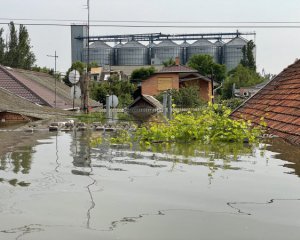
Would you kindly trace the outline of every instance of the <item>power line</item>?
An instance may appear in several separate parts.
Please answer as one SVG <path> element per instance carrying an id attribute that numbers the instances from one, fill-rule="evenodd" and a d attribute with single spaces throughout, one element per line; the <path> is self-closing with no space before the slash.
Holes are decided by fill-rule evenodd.
<path id="1" fill-rule="evenodd" d="M 90 26 L 95 27 L 107 27 L 128 28 L 188 28 L 192 29 L 199 28 L 229 28 L 233 29 L 242 28 L 266 29 L 296 29 L 300 28 L 300 25 L 144 25 L 114 24 L 90 24 Z M 69 27 L 73 25 L 71 24 L 70 24 L 48 23 L 14 23 L 15 25 L 36 26 L 46 26 L 65 27 Z M 0 25 L 5 25 L 9 24 L 9 22 L 0 22 Z"/>
<path id="2" fill-rule="evenodd" d="M 104 20 L 91 20 L 91 22 L 106 23 L 160 23 L 181 24 L 204 24 L 202 23 L 209 24 L 300 24 L 300 21 L 173 21 L 151 20 L 108 20 L 102 19 Z M 29 18 L 0 18 L 0 20 L 17 21 L 43 21 L 64 22 L 86 22 L 86 20 L 82 19 L 57 19 Z"/>

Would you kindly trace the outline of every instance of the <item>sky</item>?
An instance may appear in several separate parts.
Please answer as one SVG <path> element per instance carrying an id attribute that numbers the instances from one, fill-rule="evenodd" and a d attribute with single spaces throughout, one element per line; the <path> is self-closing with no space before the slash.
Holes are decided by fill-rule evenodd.
<path id="1" fill-rule="evenodd" d="M 255 42 L 257 47 L 257 64 L 259 72 L 263 69 L 268 73 L 277 74 L 300 57 L 300 28 L 256 28 L 257 24 L 223 23 L 228 22 L 299 22 L 294 24 L 286 23 L 278 23 L 273 25 L 300 26 L 300 19 L 299 15 L 300 9 L 300 2 L 296 0 L 203 0 L 187 0 L 183 1 L 169 0 L 90 0 L 90 21 L 97 20 L 130 21 L 160 21 L 183 22 L 222 22 L 211 24 L 200 23 L 196 24 L 174 24 L 178 25 L 207 25 L 212 26 L 207 28 L 162 28 L 155 24 L 150 24 L 158 26 L 149 28 L 117 27 L 91 27 L 91 35 L 124 34 L 158 32 L 174 34 L 185 33 L 235 32 L 237 29 L 241 32 L 256 32 Z M 0 0 L 1 5 L 0 12 L 0 22 L 5 23 L 9 21 L 4 18 L 14 19 L 16 23 L 33 23 L 28 21 L 15 19 L 56 19 L 64 20 L 79 19 L 87 22 L 87 11 L 84 6 L 88 0 Z M 27 26 L 30 35 L 32 48 L 37 58 L 36 65 L 54 68 L 54 58 L 48 57 L 56 51 L 58 56 L 57 67 L 60 72 L 66 71 L 71 66 L 71 50 L 70 27 L 46 26 Z M 230 25 L 230 28 L 218 28 L 219 25 Z M 250 28 L 240 28 L 241 25 L 246 25 Z M 0 27 L 7 28 L 7 24 L 2 24 Z M 72 22 L 58 22 L 67 24 Z M 33 22 L 42 23 L 41 20 Z M 259 25 L 268 25 L 264 23 Z"/>

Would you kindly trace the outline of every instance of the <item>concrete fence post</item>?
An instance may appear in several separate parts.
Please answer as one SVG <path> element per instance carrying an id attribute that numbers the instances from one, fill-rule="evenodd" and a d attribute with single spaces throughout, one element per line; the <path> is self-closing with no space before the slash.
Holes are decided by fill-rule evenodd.
<path id="1" fill-rule="evenodd" d="M 168 98 L 167 96 L 168 102 L 167 100 L 168 114 L 168 119 L 171 120 L 172 118 L 172 97 L 171 93 L 168 93 Z"/>
<path id="2" fill-rule="evenodd" d="M 164 117 L 167 117 L 167 108 L 168 96 L 167 92 L 164 92 L 163 95 L 163 113 Z"/>
<path id="3" fill-rule="evenodd" d="M 110 120 L 111 116 L 111 108 L 109 99 L 109 95 L 107 95 L 106 98 L 106 117 L 108 121 Z"/>

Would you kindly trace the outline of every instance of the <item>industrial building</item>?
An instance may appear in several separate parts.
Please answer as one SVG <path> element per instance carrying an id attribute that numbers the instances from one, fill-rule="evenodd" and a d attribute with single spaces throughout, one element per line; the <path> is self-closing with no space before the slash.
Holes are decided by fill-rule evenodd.
<path id="1" fill-rule="evenodd" d="M 86 63 L 89 57 L 89 62 L 96 62 L 100 66 L 134 66 L 161 65 L 165 61 L 179 57 L 182 64 L 186 64 L 191 57 L 196 54 L 206 54 L 212 56 L 216 63 L 225 64 L 228 70 L 235 68 L 240 62 L 243 56 L 242 52 L 242 48 L 246 45 L 248 41 L 244 36 L 255 36 L 255 33 L 239 33 L 241 32 L 227 33 L 197 34 L 178 34 L 174 35 L 158 33 L 121 35 L 97 36 L 87 36 L 87 27 L 83 25 L 71 25 L 72 62 L 81 61 Z M 109 46 L 112 42 L 115 46 Z"/>

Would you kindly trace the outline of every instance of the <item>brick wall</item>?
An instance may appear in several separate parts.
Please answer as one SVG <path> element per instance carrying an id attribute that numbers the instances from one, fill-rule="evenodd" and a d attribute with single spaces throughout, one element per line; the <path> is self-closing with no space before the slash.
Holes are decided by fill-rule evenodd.
<path id="1" fill-rule="evenodd" d="M 172 80 L 172 89 L 179 89 L 179 75 L 175 73 L 169 73 L 167 74 L 156 74 L 151 77 L 147 79 L 142 82 L 142 88 L 141 86 L 142 94 L 144 94 L 154 96 L 159 94 L 161 91 L 158 90 L 158 79 L 163 78 L 171 78 Z"/>
<path id="2" fill-rule="evenodd" d="M 23 117 L 22 115 L 14 113 L 4 112 L 0 112 L 0 121 L 3 122 L 28 122 L 30 120 L 35 120 L 34 118 L 28 117 Z"/>

